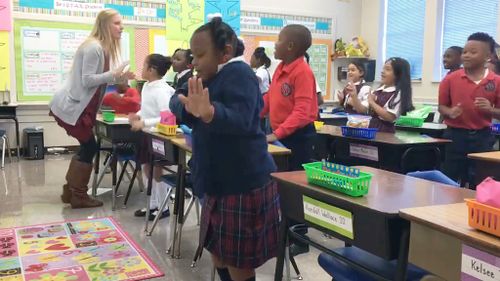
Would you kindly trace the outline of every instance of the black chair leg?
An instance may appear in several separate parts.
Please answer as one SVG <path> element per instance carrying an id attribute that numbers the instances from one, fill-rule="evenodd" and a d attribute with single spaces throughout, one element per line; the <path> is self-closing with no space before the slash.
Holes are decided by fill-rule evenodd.
<path id="1" fill-rule="evenodd" d="M 118 181 L 115 188 L 115 192 L 119 191 L 118 190 L 122 180 L 127 168 L 128 163 L 129 165 L 129 160 L 126 160 L 123 166 L 119 176 Z"/>
<path id="2" fill-rule="evenodd" d="M 134 172 L 128 188 L 126 196 L 124 202 L 124 206 L 126 206 L 132 189 L 134 183 L 137 175 L 140 170 L 140 165 L 138 169 L 136 165 L 136 168 L 135 167 Z M 137 163 L 135 164 L 138 165 Z"/>
<path id="3" fill-rule="evenodd" d="M 301 275 L 297 264 L 293 256 L 291 255 L 289 255 L 290 262 L 292 265 L 297 276 L 298 276 L 298 280 L 302 280 L 302 276 Z"/>

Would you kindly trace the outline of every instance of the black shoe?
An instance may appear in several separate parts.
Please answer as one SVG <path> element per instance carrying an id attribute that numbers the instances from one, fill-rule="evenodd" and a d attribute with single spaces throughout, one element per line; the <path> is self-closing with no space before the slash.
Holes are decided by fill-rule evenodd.
<path id="1" fill-rule="evenodd" d="M 166 210 L 162 212 L 161 211 L 160 218 L 158 219 L 162 219 L 170 216 L 170 212 L 168 208 L 167 210 Z M 153 212 L 151 212 L 149 216 L 149 220 L 152 221 L 154 220 L 156 216 L 155 214 L 156 214 L 159 212 L 157 211 Z"/>
<path id="2" fill-rule="evenodd" d="M 291 244 L 290 247 L 289 252 L 291 256 L 297 256 L 301 254 L 308 253 L 309 251 L 309 245 L 307 244 L 303 244 L 301 243 L 300 245 L 296 244 Z"/>
<path id="3" fill-rule="evenodd" d="M 145 217 L 146 215 L 146 208 L 144 208 L 142 209 L 136 210 L 134 214 L 135 217 Z M 155 209 L 150 209 L 150 214 L 155 213 L 153 212 L 157 211 L 157 208 L 153 208 Z"/>

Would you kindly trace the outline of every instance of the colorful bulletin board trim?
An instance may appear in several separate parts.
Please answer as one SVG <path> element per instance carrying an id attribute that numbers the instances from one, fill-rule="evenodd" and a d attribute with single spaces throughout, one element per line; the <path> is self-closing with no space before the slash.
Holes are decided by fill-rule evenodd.
<path id="1" fill-rule="evenodd" d="M 153 3 L 145 1 L 131 1 L 117 0 L 95 1 L 59 0 L 14 0 L 14 10 L 19 12 L 45 14 L 50 14 L 67 16 L 90 17 L 95 17 L 98 12 L 105 8 L 112 8 L 118 10 L 125 19 L 130 20 L 147 23 L 165 23 L 165 4 L 159 3 Z"/>
<path id="2" fill-rule="evenodd" d="M 0 229 L 0 242 L 2 246 L 0 250 L 0 281 L 9 281 L 13 280 L 28 281 L 120 281 L 143 280 L 158 277 L 164 275 L 150 259 L 111 217 L 78 221 L 71 221 L 5 229 Z"/>
<path id="3" fill-rule="evenodd" d="M 54 92 L 63 85 L 65 78 L 71 67 L 74 54 L 79 45 L 84 41 L 93 26 L 83 24 L 34 21 L 24 20 L 15 20 L 14 25 L 16 78 L 17 100 L 21 102 L 26 101 L 49 101 L 52 97 Z M 131 28 L 125 28 L 125 32 L 122 35 L 122 58 L 130 60 L 131 70 L 135 70 L 135 30 Z"/>
<path id="4" fill-rule="evenodd" d="M 261 12 L 241 11 L 241 28 L 242 32 L 255 32 L 278 33 L 285 26 L 289 24 L 301 24 L 309 28 L 311 32 L 316 34 L 331 35 L 333 34 L 333 26 L 331 18 L 325 18 L 305 16 L 301 16 L 278 14 Z"/>
<path id="5" fill-rule="evenodd" d="M 310 65 L 321 90 L 323 94 L 326 94 L 326 99 L 330 99 L 331 79 L 331 63 L 330 56 L 333 52 L 333 44 L 331 40 L 323 39 L 313 39 L 313 43 L 308 52 L 310 56 Z M 266 53 L 270 58 L 274 58 L 274 44 L 277 40 L 277 36 L 243 36 L 244 41 L 246 37 L 252 44 L 266 48 Z"/>
<path id="6" fill-rule="evenodd" d="M 241 13 L 240 8 L 240 0 L 205 0 L 205 21 L 207 21 L 207 15 L 216 13 L 220 13 L 224 21 L 231 26 L 238 36 L 240 33 L 240 17 Z"/>
<path id="7" fill-rule="evenodd" d="M 0 0 L 0 31 L 11 31 L 12 27 L 11 3 L 11 0 Z"/>

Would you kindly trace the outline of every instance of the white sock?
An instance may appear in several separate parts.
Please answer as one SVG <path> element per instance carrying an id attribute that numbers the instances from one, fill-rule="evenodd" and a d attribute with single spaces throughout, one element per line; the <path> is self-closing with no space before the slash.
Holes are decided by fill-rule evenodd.
<path id="1" fill-rule="evenodd" d="M 156 196 L 156 200 L 159 202 L 158 206 L 159 208 L 161 204 L 166 197 L 168 193 L 171 188 L 168 184 L 162 181 L 159 182 L 155 181 L 155 185 L 154 187 L 156 191 L 155 196 Z M 169 209 L 169 207 L 167 203 L 165 207 L 163 210 L 160 211 L 165 211 Z"/>
<path id="2" fill-rule="evenodd" d="M 157 196 L 154 194 L 156 193 L 155 180 L 153 180 L 152 183 L 152 187 L 150 199 L 150 209 L 155 209 L 160 207 L 161 202 L 158 203 L 156 200 Z M 144 165 L 142 165 L 142 171 L 143 175 L 142 178 L 144 186 L 144 187 L 147 191 L 149 175 L 145 171 Z"/>

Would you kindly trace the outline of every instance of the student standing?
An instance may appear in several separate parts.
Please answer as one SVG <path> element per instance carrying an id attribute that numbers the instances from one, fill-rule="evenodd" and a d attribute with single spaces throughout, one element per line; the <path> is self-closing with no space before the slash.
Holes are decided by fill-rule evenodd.
<path id="1" fill-rule="evenodd" d="M 364 79 L 365 72 L 365 68 L 364 64 L 360 61 L 353 60 L 349 63 L 348 68 L 347 77 L 350 84 L 356 88 L 356 91 L 352 91 L 349 93 L 346 86 L 343 90 L 338 92 L 337 95 L 340 104 L 343 105 L 345 112 L 351 114 L 366 114 L 367 112 L 365 107 L 359 105 L 366 102 L 371 91 L 371 87 L 367 85 Z M 359 106 L 355 109 L 354 105 Z"/>
<path id="2" fill-rule="evenodd" d="M 250 65 L 255 71 L 257 77 L 259 81 L 259 88 L 262 94 L 266 94 L 268 92 L 270 83 L 271 83 L 271 78 L 270 74 L 268 70 L 271 65 L 271 61 L 265 52 L 265 48 L 261 47 L 257 47 L 253 53 L 250 61 Z"/>
<path id="3" fill-rule="evenodd" d="M 137 131 L 154 126 L 161 121 L 160 113 L 164 111 L 169 111 L 169 102 L 175 90 L 161 79 L 166 74 L 172 63 L 171 59 L 159 54 L 150 54 L 145 58 L 142 75 L 142 78 L 148 81 L 144 85 L 142 90 L 141 109 L 135 114 L 129 115 L 129 121 L 133 131 Z M 154 220 L 156 216 L 160 216 L 160 219 L 168 217 L 170 214 L 168 204 L 163 211 L 158 209 L 168 193 L 168 191 L 171 187 L 161 179 L 162 173 L 162 167 L 156 165 L 153 172 L 154 178 L 152 182 L 153 186 L 152 193 L 150 200 L 150 207 L 151 207 L 149 220 Z M 148 144 L 145 137 L 142 145 L 138 147 L 139 151 L 139 162 L 142 166 L 144 184 L 147 185 L 151 168 L 149 164 Z M 135 211 L 134 215 L 138 217 L 144 217 L 147 212 L 146 208 Z"/>
<path id="4" fill-rule="evenodd" d="M 283 28 L 275 45 L 275 58 L 282 60 L 275 71 L 269 92 L 264 97 L 264 108 L 260 116 L 269 115 L 273 133 L 267 136 L 268 142 L 279 141 L 292 151 L 289 163 L 290 170 L 302 170 L 302 164 L 310 162 L 313 154 L 313 145 L 316 133 L 313 123 L 318 113 L 318 106 L 315 79 L 312 71 L 304 57 L 306 51 L 311 45 L 312 39 L 310 31 L 305 26 L 292 24 Z"/>
<path id="5" fill-rule="evenodd" d="M 174 53 L 172 57 L 172 65 L 173 71 L 177 73 L 174 78 L 173 87 L 176 90 L 182 86 L 193 76 L 192 69 L 192 55 L 190 49 L 177 49 Z"/>
<path id="6" fill-rule="evenodd" d="M 255 281 L 255 269 L 271 258 L 276 256 L 278 240 L 279 210 L 279 199 L 276 183 L 270 179 L 270 173 L 275 171 L 275 166 L 268 152 L 265 136 L 259 126 L 259 114 L 263 103 L 257 79 L 249 66 L 238 55 L 238 40 L 233 30 L 218 17 L 197 29 L 190 40 L 193 57 L 193 65 L 198 75 L 190 79 L 187 97 L 181 94 L 172 98 L 171 107 L 177 109 L 176 104 L 181 103 L 185 106 L 181 112 L 182 121 L 193 127 L 193 164 L 192 175 L 195 188 L 205 192 L 203 203 L 200 233 L 200 243 L 211 253 L 213 262 L 222 281 Z"/>
<path id="7" fill-rule="evenodd" d="M 134 78 L 134 73 L 124 70 L 128 63 L 121 65 L 113 70 L 109 70 L 111 64 L 118 65 L 120 60 L 119 56 L 121 35 L 123 30 L 122 19 L 117 11 L 110 9 L 105 9 L 98 14 L 93 28 L 88 38 L 80 45 L 75 54 L 71 70 L 66 83 L 61 89 L 57 91 L 49 105 L 50 109 L 50 115 L 54 117 L 58 124 L 71 136 L 78 140 L 80 147 L 79 153 L 72 158 L 66 175 L 66 183 L 63 187 L 62 202 L 71 204 L 72 208 L 85 208 L 102 206 L 103 202 L 87 196 L 88 184 L 93 166 L 93 159 L 97 152 L 97 145 L 93 131 L 96 120 L 96 115 L 104 93 L 107 83 L 113 83 L 122 82 Z"/>
<path id="8" fill-rule="evenodd" d="M 444 122 L 448 127 L 444 134 L 445 138 L 452 140 L 452 144 L 447 145 L 444 168 L 445 174 L 456 181 L 460 181 L 463 187 L 466 183 L 474 184 L 473 170 L 467 156 L 470 153 L 482 152 L 492 150 L 494 139 L 490 127 L 492 123 L 492 118 L 500 118 L 500 77 L 489 71 L 485 66 L 494 51 L 494 39 L 486 33 L 473 33 L 468 39 L 462 54 L 463 68 L 447 75 L 441 83 L 439 89 L 439 111 L 444 118 Z"/>
<path id="9" fill-rule="evenodd" d="M 448 70 L 448 74 L 450 74 L 455 71 L 461 68 L 462 62 L 461 56 L 462 54 L 463 48 L 458 46 L 452 46 L 447 49 L 443 55 L 443 65 L 446 70 Z"/>

